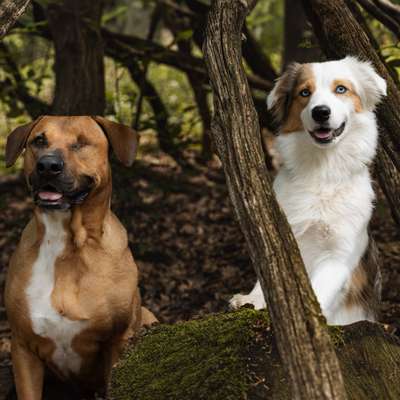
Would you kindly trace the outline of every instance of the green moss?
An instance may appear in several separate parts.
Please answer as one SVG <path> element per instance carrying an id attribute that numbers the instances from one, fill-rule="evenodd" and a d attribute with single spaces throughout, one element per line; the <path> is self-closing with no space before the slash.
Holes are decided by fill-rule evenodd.
<path id="1" fill-rule="evenodd" d="M 174 325 L 161 325 L 152 329 L 131 349 L 126 352 L 118 366 L 113 370 L 111 394 L 112 398 L 118 400 L 138 399 L 142 400 L 179 399 L 235 400 L 244 398 L 251 381 L 247 370 L 246 355 L 250 345 L 258 332 L 267 330 L 269 325 L 267 313 L 248 309 L 243 309 L 238 312 L 218 315 Z"/>
<path id="2" fill-rule="evenodd" d="M 344 334 L 344 329 L 340 326 L 331 326 L 327 326 L 332 343 L 336 349 L 341 348 L 339 347 L 345 344 Z"/>
<path id="3" fill-rule="evenodd" d="M 293 398 L 286 372 L 280 359 L 266 312 L 249 309 L 242 309 L 232 313 L 215 315 L 207 318 L 174 325 L 161 325 L 150 330 L 139 341 L 137 345 L 130 348 L 113 372 L 111 391 L 113 400 L 165 400 L 240 400 L 244 399 L 259 400 L 289 400 Z M 400 343 L 399 339 L 386 333 L 380 325 L 365 321 L 342 327 L 328 327 L 342 369 L 348 400 L 374 400 L 379 399 L 396 400 L 400 399 Z"/>

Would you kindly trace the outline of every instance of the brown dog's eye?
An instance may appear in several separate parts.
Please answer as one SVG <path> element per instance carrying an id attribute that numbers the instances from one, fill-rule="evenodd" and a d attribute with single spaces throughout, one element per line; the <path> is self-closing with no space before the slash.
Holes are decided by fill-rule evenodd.
<path id="1" fill-rule="evenodd" d="M 36 147 L 44 147 L 48 145 L 48 143 L 46 137 L 45 138 L 44 134 L 40 134 L 42 135 L 39 135 L 31 141 L 31 144 Z"/>
<path id="2" fill-rule="evenodd" d="M 70 146 L 71 150 L 76 151 L 78 151 L 84 147 L 87 146 L 88 143 L 83 140 L 79 140 L 75 143 L 74 143 Z"/>

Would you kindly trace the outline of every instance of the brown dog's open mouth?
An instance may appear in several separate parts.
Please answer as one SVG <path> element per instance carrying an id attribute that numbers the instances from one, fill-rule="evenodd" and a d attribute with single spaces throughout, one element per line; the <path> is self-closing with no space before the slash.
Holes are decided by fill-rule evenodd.
<path id="1" fill-rule="evenodd" d="M 46 185 L 38 189 L 34 194 L 34 199 L 36 204 L 41 207 L 46 208 L 64 208 L 62 206 L 64 202 L 64 196 L 62 192 L 61 192 L 55 187 L 51 185 Z"/>
<path id="2" fill-rule="evenodd" d="M 59 189 L 55 186 L 48 184 L 34 191 L 34 198 L 35 202 L 38 206 L 42 208 L 55 209 L 67 209 L 74 205 L 81 204 L 86 198 L 90 192 L 92 187 L 92 180 L 88 180 L 84 188 L 80 188 L 76 190 L 64 192 Z"/>
<path id="3" fill-rule="evenodd" d="M 309 132 L 315 141 L 321 144 L 327 144 L 331 142 L 335 138 L 339 136 L 343 133 L 345 126 L 345 122 L 343 122 L 337 129 L 333 129 L 329 127 L 319 127 L 319 128 Z"/>
<path id="4" fill-rule="evenodd" d="M 38 198 L 43 201 L 56 202 L 60 200 L 63 196 L 62 193 L 55 192 L 49 191 L 42 191 L 38 192 Z"/>

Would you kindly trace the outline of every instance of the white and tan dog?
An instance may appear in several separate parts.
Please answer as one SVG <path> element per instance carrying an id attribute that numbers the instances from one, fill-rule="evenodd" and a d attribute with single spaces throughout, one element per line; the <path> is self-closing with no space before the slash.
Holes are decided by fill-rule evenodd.
<path id="1" fill-rule="evenodd" d="M 275 142 L 284 163 L 273 183 L 277 198 L 287 217 L 298 243 L 309 276 L 323 313 L 330 324 L 348 324 L 360 320 L 374 320 L 376 316 L 376 306 L 380 289 L 380 273 L 372 249 L 373 243 L 369 242 L 368 227 L 373 208 L 374 195 L 369 169 L 376 152 L 378 133 L 374 110 L 382 96 L 386 95 L 386 83 L 374 70 L 370 64 L 351 57 L 347 57 L 341 60 L 308 64 L 292 64 L 276 83 L 267 100 L 268 106 L 275 123 L 276 132 L 280 134 Z M 264 298 L 258 281 L 250 295 L 235 295 L 230 303 L 235 308 L 247 303 L 254 304 L 257 309 L 265 307 Z"/>

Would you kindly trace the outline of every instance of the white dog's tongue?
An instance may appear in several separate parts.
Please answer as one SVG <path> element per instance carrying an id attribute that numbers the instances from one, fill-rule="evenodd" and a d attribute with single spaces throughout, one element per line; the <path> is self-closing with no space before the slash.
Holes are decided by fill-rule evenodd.
<path id="1" fill-rule="evenodd" d="M 39 192 L 38 195 L 40 199 L 50 201 L 55 201 L 59 200 L 62 196 L 62 194 L 61 193 L 51 192 Z"/>
<path id="2" fill-rule="evenodd" d="M 329 137 L 330 137 L 331 132 L 329 131 L 318 131 L 318 130 L 314 132 L 314 135 L 319 138 L 321 139 L 325 139 Z"/>

